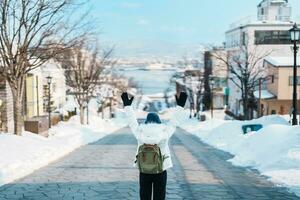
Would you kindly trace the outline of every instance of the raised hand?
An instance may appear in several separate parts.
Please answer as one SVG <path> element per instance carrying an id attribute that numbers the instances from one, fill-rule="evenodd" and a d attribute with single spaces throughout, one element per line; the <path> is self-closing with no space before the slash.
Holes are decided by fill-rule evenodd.
<path id="1" fill-rule="evenodd" d="M 131 97 L 129 100 L 128 94 L 129 93 L 126 92 L 122 93 L 121 97 L 123 102 L 124 108 L 126 106 L 130 106 L 131 105 L 134 98 L 135 97 Z"/>
<path id="2" fill-rule="evenodd" d="M 183 107 L 184 107 L 187 99 L 187 94 L 185 92 L 181 92 L 179 97 L 178 98 L 176 94 L 175 96 L 177 105 Z"/>

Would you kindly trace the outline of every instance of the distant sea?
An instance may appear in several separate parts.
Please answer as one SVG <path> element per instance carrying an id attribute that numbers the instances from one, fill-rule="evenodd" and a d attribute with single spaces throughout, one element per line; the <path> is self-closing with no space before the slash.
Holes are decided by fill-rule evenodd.
<path id="1" fill-rule="evenodd" d="M 124 70 L 116 70 L 117 73 L 126 77 L 131 78 L 139 85 L 142 92 L 142 93 L 147 95 L 152 94 L 163 93 L 166 89 L 170 88 L 171 90 L 175 90 L 175 86 L 174 84 L 170 85 L 170 79 L 172 76 L 176 71 L 171 69 L 167 70 L 166 69 L 160 70 L 161 69 L 149 70 L 145 70 L 145 66 L 133 66 L 133 68 L 132 69 Z"/>

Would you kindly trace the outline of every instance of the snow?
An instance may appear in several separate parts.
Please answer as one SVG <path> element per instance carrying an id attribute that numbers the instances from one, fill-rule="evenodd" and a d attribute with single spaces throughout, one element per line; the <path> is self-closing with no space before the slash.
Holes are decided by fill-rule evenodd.
<path id="1" fill-rule="evenodd" d="M 259 170 L 261 174 L 266 176 L 277 185 L 288 187 L 292 193 L 293 192 L 300 196 L 300 126 L 290 126 L 288 122 L 281 116 L 276 115 L 268 116 L 249 121 L 226 121 L 222 119 L 216 119 L 208 120 L 204 122 L 200 122 L 194 119 L 188 119 L 188 110 L 187 112 L 187 120 L 180 127 L 197 136 L 203 141 L 208 144 L 219 149 L 226 151 L 232 154 L 233 158 L 228 161 L 237 166 L 250 167 Z M 247 124 L 262 124 L 263 128 L 256 132 L 252 132 L 244 135 L 242 131 L 242 126 Z"/>
<path id="2" fill-rule="evenodd" d="M 272 93 L 267 90 L 261 90 L 261 98 L 264 99 L 271 99 L 276 97 L 276 96 L 272 94 Z M 255 91 L 254 94 L 255 98 L 259 98 L 259 91 Z"/>
<path id="3" fill-rule="evenodd" d="M 64 156 L 78 148 L 89 143 L 96 141 L 109 134 L 126 125 L 123 121 L 118 119 L 112 120 L 103 120 L 94 115 L 90 117 L 90 125 L 81 125 L 79 122 L 79 116 L 74 116 L 67 122 L 61 122 L 49 130 L 49 137 L 47 138 L 28 132 L 23 132 L 23 136 L 18 136 L 8 133 L 0 134 L 0 185 L 6 184 L 27 175 L 40 168 Z"/>
<path id="4" fill-rule="evenodd" d="M 294 61 L 293 57 L 267 57 L 265 60 L 271 64 L 275 66 L 286 67 L 290 67 L 294 66 Z M 300 60 L 300 57 L 297 57 L 297 60 Z M 299 65 L 298 66 L 299 68 Z"/>

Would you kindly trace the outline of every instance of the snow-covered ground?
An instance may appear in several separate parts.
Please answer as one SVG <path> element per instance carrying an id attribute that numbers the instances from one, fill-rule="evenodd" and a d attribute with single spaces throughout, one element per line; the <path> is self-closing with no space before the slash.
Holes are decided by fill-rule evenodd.
<path id="1" fill-rule="evenodd" d="M 90 125 L 80 125 L 79 120 L 79 116 L 75 116 L 67 122 L 61 122 L 57 125 L 52 127 L 49 132 L 49 137 L 47 138 L 27 132 L 23 132 L 23 136 L 18 136 L 11 134 L 0 134 L 0 185 L 6 184 L 31 173 L 35 170 L 48 164 L 64 156 L 79 147 L 98 140 L 107 135 L 126 125 L 122 121 L 117 119 L 111 120 L 104 120 L 93 114 L 90 118 Z"/>
<path id="2" fill-rule="evenodd" d="M 182 123 L 182 128 L 199 137 L 202 141 L 219 149 L 230 152 L 234 157 L 228 161 L 234 164 L 234 165 L 251 167 L 259 170 L 261 174 L 268 176 L 272 181 L 280 186 L 286 186 L 293 192 L 300 196 L 300 126 L 290 126 L 285 117 L 277 116 L 268 116 L 250 121 L 226 121 L 222 119 L 214 119 L 203 122 L 199 122 L 194 119 L 188 119 L 189 114 L 187 110 L 186 122 Z M 264 126 L 261 130 L 244 135 L 242 129 L 242 125 L 249 124 L 256 124 L 258 123 Z"/>

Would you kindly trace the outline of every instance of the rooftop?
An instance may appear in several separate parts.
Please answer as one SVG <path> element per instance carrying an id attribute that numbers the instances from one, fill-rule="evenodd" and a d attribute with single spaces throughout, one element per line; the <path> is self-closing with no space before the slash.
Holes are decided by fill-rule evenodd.
<path id="1" fill-rule="evenodd" d="M 258 20 L 253 17 L 249 16 L 248 18 L 245 18 L 235 22 L 231 24 L 230 23 L 229 29 L 225 32 L 227 33 L 235 30 L 238 29 L 246 27 L 273 27 L 271 26 L 280 27 L 288 27 L 292 28 L 294 22 L 275 21 L 260 21 Z"/>
<path id="2" fill-rule="evenodd" d="M 294 66 L 294 60 L 292 56 L 290 57 L 269 57 L 264 60 L 274 66 L 279 67 L 290 67 Z M 299 68 L 300 66 L 300 57 L 297 57 L 298 65 Z"/>
<path id="3" fill-rule="evenodd" d="M 274 3 L 288 3 L 288 0 L 262 0 L 261 3 L 258 4 L 258 6 L 259 6 L 263 5 L 261 4 L 265 2 Z"/>

